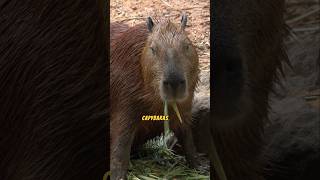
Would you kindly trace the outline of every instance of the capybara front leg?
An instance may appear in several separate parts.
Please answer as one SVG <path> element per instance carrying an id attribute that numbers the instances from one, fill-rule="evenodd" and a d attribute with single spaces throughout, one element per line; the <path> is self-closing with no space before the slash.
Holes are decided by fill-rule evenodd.
<path id="1" fill-rule="evenodd" d="M 196 148 L 194 144 L 194 141 L 192 133 L 191 128 L 190 126 L 184 126 L 181 134 L 180 132 L 177 136 L 179 141 L 180 142 L 182 143 L 186 158 L 187 161 L 191 168 L 197 168 L 201 165 L 200 164 L 197 154 Z"/>
<path id="2" fill-rule="evenodd" d="M 111 180 L 126 180 L 127 178 L 127 174 L 130 158 L 131 147 L 133 142 L 135 132 L 135 128 L 132 126 L 126 123 L 122 124 L 117 119 L 117 125 L 113 126 L 111 125 L 111 176 Z M 118 125 L 121 124 L 121 126 Z"/>

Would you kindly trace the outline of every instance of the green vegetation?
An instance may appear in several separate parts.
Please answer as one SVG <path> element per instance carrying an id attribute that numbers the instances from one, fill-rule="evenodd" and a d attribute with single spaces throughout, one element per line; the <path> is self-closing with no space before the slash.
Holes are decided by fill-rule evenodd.
<path id="1" fill-rule="evenodd" d="M 174 135 L 170 132 L 167 137 L 160 136 L 148 141 L 134 156 L 131 160 L 129 170 L 128 179 L 133 180 L 151 180 L 166 179 L 170 180 L 174 179 L 193 180 L 205 180 L 209 179 L 209 172 L 205 170 L 198 170 L 189 168 L 184 157 L 176 154 L 170 149 L 165 147 L 163 142 L 168 142 L 166 141 Z"/>

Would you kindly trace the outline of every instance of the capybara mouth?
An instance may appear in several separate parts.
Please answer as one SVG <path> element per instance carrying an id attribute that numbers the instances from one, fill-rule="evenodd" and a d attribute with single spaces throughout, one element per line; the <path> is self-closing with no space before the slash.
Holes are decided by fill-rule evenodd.
<path id="1" fill-rule="evenodd" d="M 171 103 L 172 102 L 180 102 L 186 99 L 187 98 L 186 93 L 185 91 L 183 94 L 177 94 L 179 95 L 173 94 L 164 94 L 164 98 L 163 96 L 162 99 L 167 101 Z"/>
<path id="2" fill-rule="evenodd" d="M 187 90 L 187 82 L 186 78 L 182 75 L 179 75 L 175 73 L 171 73 L 166 77 L 163 78 L 160 83 L 160 92 L 162 99 L 167 101 L 170 102 L 180 102 L 187 98 L 188 95 Z"/>

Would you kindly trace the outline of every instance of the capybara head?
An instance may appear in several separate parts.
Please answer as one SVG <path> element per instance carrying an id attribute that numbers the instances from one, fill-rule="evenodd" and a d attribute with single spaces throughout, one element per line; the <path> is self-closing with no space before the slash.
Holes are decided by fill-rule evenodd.
<path id="1" fill-rule="evenodd" d="M 198 74 L 198 56 L 196 51 L 185 31 L 187 20 L 187 16 L 183 15 L 181 20 L 181 24 L 179 25 L 173 23 L 169 20 L 156 20 L 155 22 L 149 17 L 147 20 L 147 26 L 149 34 L 143 53 L 142 60 L 142 67 L 145 84 L 152 86 L 156 93 L 158 92 L 162 100 L 166 100 L 169 102 L 176 101 L 181 102 L 191 95 L 197 80 Z"/>
<path id="2" fill-rule="evenodd" d="M 277 79 L 278 70 L 281 69 L 281 62 L 287 58 L 283 47 L 283 38 L 286 31 L 286 27 L 282 16 L 285 8 L 283 0 L 271 0 L 267 1 L 245 0 L 238 1 L 226 0 L 217 0 L 213 18 L 214 25 L 213 30 L 213 38 L 215 43 L 213 45 L 213 51 L 216 61 L 213 62 L 214 69 L 213 76 L 214 83 L 213 92 L 213 114 L 216 120 L 220 120 L 224 121 L 228 120 L 245 119 L 242 117 L 252 116 L 256 115 L 261 117 L 265 115 L 265 110 L 267 106 L 268 94 L 271 91 L 273 82 Z"/>

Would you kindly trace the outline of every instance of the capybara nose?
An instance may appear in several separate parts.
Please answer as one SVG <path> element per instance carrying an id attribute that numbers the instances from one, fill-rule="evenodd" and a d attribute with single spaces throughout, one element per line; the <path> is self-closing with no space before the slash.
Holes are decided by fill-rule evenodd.
<path id="1" fill-rule="evenodd" d="M 171 100 L 180 100 L 184 99 L 187 95 L 186 89 L 188 82 L 184 73 L 185 73 L 184 69 L 182 67 L 178 62 L 176 57 L 175 57 L 177 53 L 171 49 L 166 53 L 167 59 L 165 60 L 169 63 L 165 66 L 164 71 L 163 78 L 161 86 L 162 86 L 161 92 L 164 96 L 163 98 L 170 101 Z"/>
<path id="2" fill-rule="evenodd" d="M 179 91 L 181 89 L 182 91 L 185 87 L 186 82 L 185 81 L 184 79 L 176 77 L 172 77 L 170 78 L 169 78 L 163 81 L 163 84 L 165 88 L 170 89 L 174 92 Z"/>

